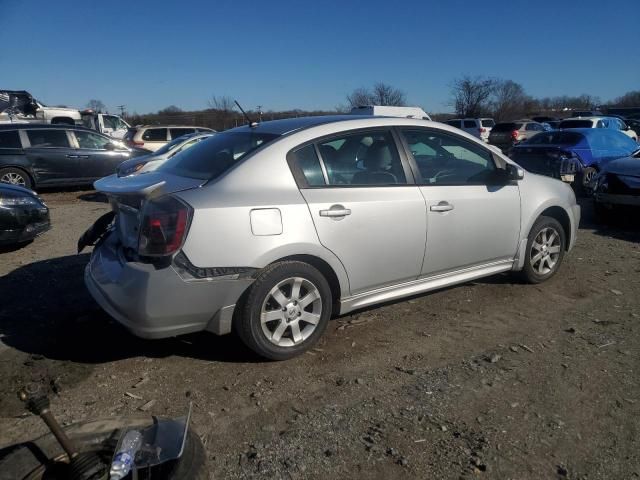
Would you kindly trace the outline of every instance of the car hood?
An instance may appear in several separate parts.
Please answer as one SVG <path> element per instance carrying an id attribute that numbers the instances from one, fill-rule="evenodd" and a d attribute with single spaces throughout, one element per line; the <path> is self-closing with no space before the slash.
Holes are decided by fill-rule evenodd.
<path id="1" fill-rule="evenodd" d="M 4 192 L 11 193 L 20 193 L 28 196 L 37 197 L 36 192 L 26 188 L 16 185 L 5 183 L 0 183 L 0 195 Z"/>
<path id="2" fill-rule="evenodd" d="M 640 177 L 640 158 L 626 157 L 607 162 L 603 168 L 603 172 L 624 176 Z"/>

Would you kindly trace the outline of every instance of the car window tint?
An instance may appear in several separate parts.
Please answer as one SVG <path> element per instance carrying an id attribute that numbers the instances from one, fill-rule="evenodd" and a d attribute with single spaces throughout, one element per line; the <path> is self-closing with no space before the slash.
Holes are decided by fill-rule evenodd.
<path id="1" fill-rule="evenodd" d="M 461 121 L 457 120 L 450 120 L 445 122 L 447 124 L 454 127 L 459 128 L 461 127 Z"/>
<path id="2" fill-rule="evenodd" d="M 343 136 L 322 142 L 318 146 L 327 174 L 329 184 L 337 186 L 346 185 L 383 185 L 406 184 L 406 176 L 391 133 L 386 131 L 351 134 Z"/>
<path id="3" fill-rule="evenodd" d="M 18 131 L 8 131 L 6 132 L 0 132 L 0 148 L 22 148 L 21 142 L 20 140 Z"/>
<path id="4" fill-rule="evenodd" d="M 494 126 L 495 124 L 494 120 L 492 119 L 484 119 L 481 121 L 481 125 L 484 127 L 490 128 Z"/>
<path id="5" fill-rule="evenodd" d="M 476 122 L 472 120 L 465 120 L 464 123 L 464 128 L 475 128 L 476 126 Z"/>
<path id="6" fill-rule="evenodd" d="M 104 150 L 106 145 L 112 141 L 106 137 L 97 134 L 92 132 L 80 131 L 73 131 L 74 134 L 78 143 L 79 148 L 84 149 L 93 149 Z"/>
<path id="7" fill-rule="evenodd" d="M 142 139 L 146 141 L 167 141 L 167 128 L 152 128 L 150 129 L 146 129 L 143 134 Z"/>
<path id="8" fill-rule="evenodd" d="M 110 128 L 115 130 L 118 129 L 118 118 L 113 116 L 107 115 L 103 115 L 103 124 L 105 128 Z"/>
<path id="9" fill-rule="evenodd" d="M 168 130 L 170 130 L 172 140 L 184 135 L 195 133 L 196 129 L 194 128 L 172 128 Z"/>
<path id="10" fill-rule="evenodd" d="M 40 129 L 36 130 L 27 130 L 27 134 L 31 147 L 44 148 L 66 148 L 70 147 L 66 132 L 65 130 L 49 130 Z"/>
<path id="11" fill-rule="evenodd" d="M 490 152 L 484 148 L 474 143 L 452 134 L 428 130 L 403 130 L 402 133 L 408 144 L 416 163 L 421 176 L 421 183 L 425 185 L 451 185 L 484 184 L 491 179 L 496 168 Z M 415 151 L 426 152 L 424 146 L 428 146 L 433 153 L 416 154 Z"/>
<path id="12" fill-rule="evenodd" d="M 292 152 L 291 157 L 297 168 L 302 174 L 304 177 L 308 186 L 320 186 L 325 185 L 325 181 L 320 162 L 316 153 L 314 145 L 308 145 Z"/>

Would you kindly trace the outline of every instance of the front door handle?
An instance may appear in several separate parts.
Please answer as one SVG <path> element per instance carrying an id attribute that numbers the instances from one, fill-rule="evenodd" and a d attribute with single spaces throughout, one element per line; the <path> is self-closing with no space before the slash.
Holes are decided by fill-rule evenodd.
<path id="1" fill-rule="evenodd" d="M 91 156 L 87 155 L 78 155 L 77 158 L 83 159 L 87 159 Z"/>
<path id="2" fill-rule="evenodd" d="M 445 201 L 441 201 L 436 205 L 434 205 L 430 206 L 430 211 L 439 212 L 443 212 L 450 211 L 454 209 L 454 206 Z"/>
<path id="3" fill-rule="evenodd" d="M 329 208 L 331 209 L 324 210 L 320 210 L 319 213 L 321 217 L 344 217 L 351 214 L 351 210 L 346 208 L 341 205 L 334 205 Z"/>
<path id="4" fill-rule="evenodd" d="M 70 154 L 66 155 L 66 158 L 78 158 L 78 155 L 75 155 Z"/>

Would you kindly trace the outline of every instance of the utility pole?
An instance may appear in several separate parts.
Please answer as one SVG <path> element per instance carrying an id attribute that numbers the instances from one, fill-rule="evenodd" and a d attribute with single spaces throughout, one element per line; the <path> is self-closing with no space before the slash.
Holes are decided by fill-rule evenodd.
<path id="1" fill-rule="evenodd" d="M 262 122 L 262 113 L 263 115 L 262 109 L 262 105 L 258 105 L 257 107 L 259 119 L 259 120 L 257 121 Z"/>
<path id="2" fill-rule="evenodd" d="M 116 107 L 120 110 L 121 114 L 121 117 L 124 117 L 126 105 L 119 105 Z"/>

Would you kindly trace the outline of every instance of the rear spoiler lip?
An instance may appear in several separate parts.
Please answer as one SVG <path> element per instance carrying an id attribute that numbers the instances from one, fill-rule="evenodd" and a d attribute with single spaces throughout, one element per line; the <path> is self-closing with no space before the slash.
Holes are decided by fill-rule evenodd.
<path id="1" fill-rule="evenodd" d="M 99 192 L 114 196 L 121 195 L 140 195 L 148 198 L 152 198 L 167 194 L 199 187 L 207 181 L 185 177 L 149 172 L 151 173 L 124 177 L 118 177 L 116 173 L 100 179 L 94 182 L 94 188 Z"/>

